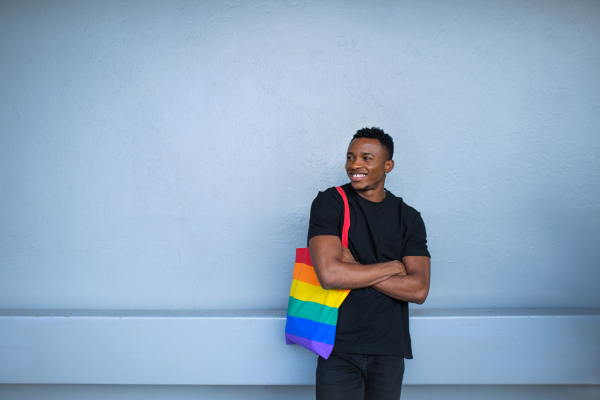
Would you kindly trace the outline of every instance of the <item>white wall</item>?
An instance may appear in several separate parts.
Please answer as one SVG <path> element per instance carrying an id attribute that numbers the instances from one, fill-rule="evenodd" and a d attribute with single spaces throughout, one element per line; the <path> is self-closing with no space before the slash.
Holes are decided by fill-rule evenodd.
<path id="1" fill-rule="evenodd" d="M 309 207 L 317 191 L 347 182 L 343 169 L 345 149 L 354 131 L 365 126 L 379 126 L 394 137 L 396 145 L 396 168 L 388 178 L 387 187 L 421 212 L 428 230 L 433 275 L 430 295 L 423 308 L 505 308 L 600 307 L 599 282 L 600 192 L 599 143 L 600 99 L 600 3 L 596 1 L 247 1 L 234 0 L 197 2 L 169 1 L 120 2 L 2 1 L 0 10 L 0 309 L 285 309 L 295 248 L 305 244 Z"/>

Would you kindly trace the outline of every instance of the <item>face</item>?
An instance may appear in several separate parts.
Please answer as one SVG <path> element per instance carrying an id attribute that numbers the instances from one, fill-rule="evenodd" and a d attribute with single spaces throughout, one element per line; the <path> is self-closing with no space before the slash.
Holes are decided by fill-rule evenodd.
<path id="1" fill-rule="evenodd" d="M 394 162 L 388 159 L 388 152 L 377 139 L 361 138 L 353 140 L 350 144 L 348 150 L 346 164 L 345 168 L 350 179 L 353 187 L 356 191 L 362 192 L 374 190 L 383 190 L 385 179 L 385 173 L 390 172 L 393 168 Z"/>

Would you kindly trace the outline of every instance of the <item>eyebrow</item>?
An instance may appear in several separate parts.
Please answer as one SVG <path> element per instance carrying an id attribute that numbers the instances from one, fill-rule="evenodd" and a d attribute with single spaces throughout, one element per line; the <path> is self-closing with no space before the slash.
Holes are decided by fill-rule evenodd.
<path id="1" fill-rule="evenodd" d="M 371 153 L 367 152 L 362 152 L 364 153 L 359 153 L 363 156 L 369 155 L 375 157 L 375 155 Z M 347 155 L 354 155 L 354 153 L 352 152 L 347 152 Z"/>

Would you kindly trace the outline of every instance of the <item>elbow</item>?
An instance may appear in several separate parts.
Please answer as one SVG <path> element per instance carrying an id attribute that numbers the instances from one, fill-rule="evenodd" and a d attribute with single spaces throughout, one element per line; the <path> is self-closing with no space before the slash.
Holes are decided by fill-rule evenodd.
<path id="1" fill-rule="evenodd" d="M 328 290 L 341 289 L 343 286 L 342 282 L 339 280 L 339 276 L 329 269 L 324 270 L 326 271 L 320 271 L 317 273 L 317 277 L 320 284 L 323 289 Z"/>
<path id="2" fill-rule="evenodd" d="M 321 282 L 321 287 L 326 290 L 330 290 L 335 289 L 334 285 L 328 282 Z"/>
<path id="3" fill-rule="evenodd" d="M 426 299 L 426 296 L 420 296 L 414 299 L 414 303 L 415 303 L 420 305 L 424 303 Z"/>
<path id="4" fill-rule="evenodd" d="M 331 289 L 331 282 L 323 276 L 319 275 L 317 275 L 320 286 L 324 289 L 327 290 Z"/>
<path id="5" fill-rule="evenodd" d="M 335 281 L 335 280 L 328 276 L 326 277 L 318 277 L 319 282 L 322 288 L 326 290 L 328 290 L 339 289 L 340 287 L 339 283 Z"/>
<path id="6" fill-rule="evenodd" d="M 427 287 L 415 294 L 415 297 L 413 302 L 417 304 L 423 304 L 425 301 L 428 295 L 429 288 Z"/>
<path id="7" fill-rule="evenodd" d="M 330 262 L 319 262 L 315 263 L 313 260 L 313 266 L 318 279 L 319 283 L 323 289 L 327 290 L 344 289 L 345 282 L 344 279 L 344 272 L 337 263 L 329 261 Z"/>

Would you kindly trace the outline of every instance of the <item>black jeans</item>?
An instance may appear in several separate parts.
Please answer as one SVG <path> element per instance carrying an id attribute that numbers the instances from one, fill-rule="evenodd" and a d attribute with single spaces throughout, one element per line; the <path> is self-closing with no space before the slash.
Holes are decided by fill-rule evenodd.
<path id="1" fill-rule="evenodd" d="M 316 400 L 369 400 L 373 399 L 382 400 L 396 400 L 400 399 L 404 367 L 404 358 L 396 356 L 348 354 L 346 353 L 334 353 L 326 360 L 319 356 L 316 374 Z"/>

